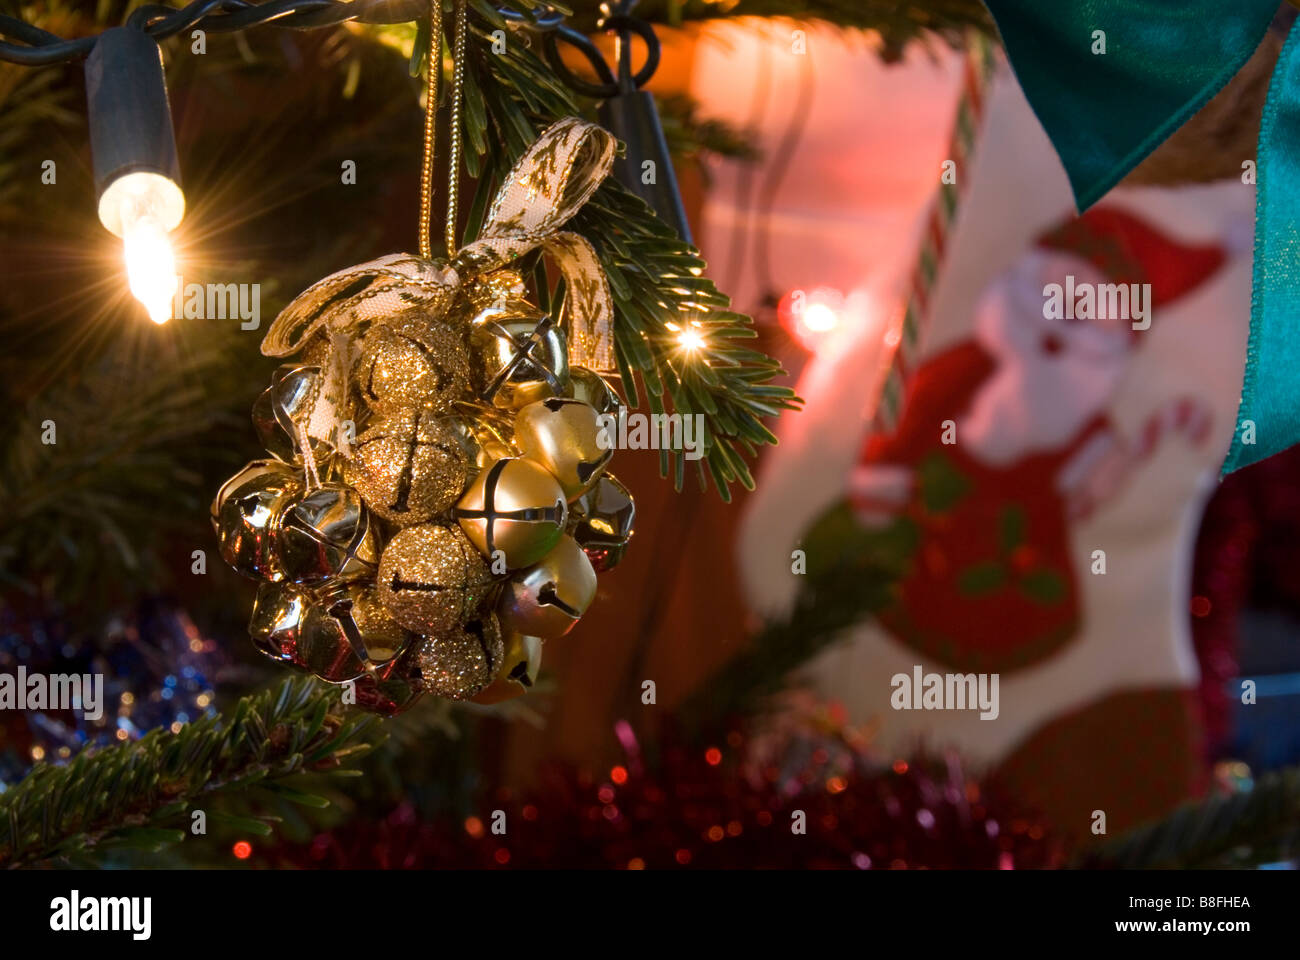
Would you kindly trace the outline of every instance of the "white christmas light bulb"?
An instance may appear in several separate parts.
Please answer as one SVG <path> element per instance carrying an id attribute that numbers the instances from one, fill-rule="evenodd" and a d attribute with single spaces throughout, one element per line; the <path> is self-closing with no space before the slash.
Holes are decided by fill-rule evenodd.
<path id="1" fill-rule="evenodd" d="M 131 292 L 145 307 L 154 323 L 162 324 L 171 318 L 173 300 L 178 281 L 169 231 L 179 224 L 184 212 L 184 198 L 180 188 L 172 180 L 157 173 L 138 171 L 121 176 L 106 189 L 100 199 L 99 215 L 106 228 L 123 239 L 128 281 Z"/>

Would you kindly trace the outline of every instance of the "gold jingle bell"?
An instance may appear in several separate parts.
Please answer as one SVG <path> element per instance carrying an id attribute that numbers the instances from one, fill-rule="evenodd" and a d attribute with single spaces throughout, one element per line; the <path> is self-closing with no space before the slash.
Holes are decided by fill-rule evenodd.
<path id="1" fill-rule="evenodd" d="M 610 473 L 606 472 L 598 480 L 595 485 L 570 505 L 569 533 L 584 551 L 597 573 L 612 569 L 623 559 L 635 525 L 635 503 L 628 489 Z"/>
<path id="2" fill-rule="evenodd" d="M 277 526 L 276 551 L 286 579 L 299 584 L 318 584 L 334 579 L 352 579 L 373 576 L 378 560 L 377 550 L 369 513 L 356 490 L 344 484 L 326 483 L 289 501 L 284 507 Z"/>
<path id="3" fill-rule="evenodd" d="M 498 611 L 503 627 L 508 630 L 549 639 L 560 637 L 568 632 L 588 608 L 595 596 L 597 584 L 595 571 L 583 550 L 570 536 L 564 536 L 556 547 L 537 564 L 515 575 L 504 590 Z"/>
<path id="4" fill-rule="evenodd" d="M 453 402 L 467 393 L 469 384 L 469 355 L 462 336 L 445 323 L 433 321 L 424 312 L 416 310 L 371 326 L 364 338 L 355 367 L 355 377 L 362 397 L 373 408 L 396 405 L 425 405 L 439 411 L 449 410 Z"/>
<path id="5" fill-rule="evenodd" d="M 518 455 L 510 440 L 514 424 L 508 414 L 494 407 L 488 407 L 480 404 L 458 403 L 455 412 L 447 421 L 455 428 L 466 451 L 474 475 L 497 460 Z"/>
<path id="6" fill-rule="evenodd" d="M 386 613 L 373 585 L 361 583 L 334 584 L 317 593 L 307 609 L 297 646 L 292 650 L 294 662 L 327 682 L 342 683 L 354 680 L 371 668 L 396 658 L 414 638 Z"/>
<path id="7" fill-rule="evenodd" d="M 618 394 L 602 376 L 594 371 L 580 366 L 571 366 L 570 371 L 570 379 L 567 396 L 586 403 L 595 409 L 597 414 L 618 417 L 624 405 Z"/>
<path id="8" fill-rule="evenodd" d="M 591 487 L 612 458 L 614 440 L 599 421 L 596 409 L 582 401 L 560 397 L 554 397 L 532 403 L 519 410 L 515 422 L 515 441 L 523 456 L 540 464 L 556 477 L 568 500 L 573 500 Z"/>
<path id="9" fill-rule="evenodd" d="M 500 626 L 495 615 L 490 613 L 485 616 L 468 621 L 464 626 L 439 636 L 422 638 L 416 651 L 416 660 L 425 690 L 447 699 L 466 700 L 480 692 L 492 681 L 503 661 L 504 647 Z"/>
<path id="10" fill-rule="evenodd" d="M 530 565 L 545 556 L 562 537 L 567 518 L 566 498 L 557 480 L 543 467 L 531 461 L 517 458 L 505 458 L 495 462 L 476 477 L 452 511 L 464 533 L 495 571 L 498 560 L 503 560 L 506 569 L 516 569 Z"/>
<path id="11" fill-rule="evenodd" d="M 302 491 L 302 481 L 294 468 L 278 460 L 257 460 L 249 463 L 218 490 L 211 507 L 211 519 L 218 539 L 221 556 L 231 567 L 244 576 L 271 581 L 280 581 L 286 576 L 276 553 L 276 529 L 283 506 Z"/>
<path id="12" fill-rule="evenodd" d="M 437 634 L 452 630 L 473 617 L 482 604 L 492 580 L 490 571 L 477 551 L 460 530 L 436 524 L 424 524 L 405 528 L 395 534 L 384 549 L 377 579 L 379 596 L 387 612 L 401 625 L 420 634 Z"/>
<path id="13" fill-rule="evenodd" d="M 259 584 L 248 628 L 250 637 L 258 651 L 278 662 L 296 666 L 293 653 L 298 647 L 302 628 L 311 599 L 306 592 L 290 584 L 268 583 Z"/>
<path id="14" fill-rule="evenodd" d="M 432 407 L 422 406 L 388 411 L 379 416 L 357 440 L 348 475 L 371 510 L 393 523 L 402 526 L 423 522 L 452 506 L 463 491 L 469 470 L 468 457 L 455 428 Z"/>
<path id="15" fill-rule="evenodd" d="M 485 688 L 469 699 L 476 704 L 491 705 L 522 696 L 532 688 L 540 670 L 543 642 L 540 638 L 513 633 L 505 638 L 503 661 L 493 681 Z"/>
<path id="16" fill-rule="evenodd" d="M 536 400 L 564 394 L 569 381 L 567 340 L 563 330 L 552 318 L 524 299 L 525 287 L 522 278 L 514 270 L 497 270 L 469 283 L 467 294 L 472 309 L 470 343 L 473 387 L 482 401 L 501 408 L 516 409 Z"/>

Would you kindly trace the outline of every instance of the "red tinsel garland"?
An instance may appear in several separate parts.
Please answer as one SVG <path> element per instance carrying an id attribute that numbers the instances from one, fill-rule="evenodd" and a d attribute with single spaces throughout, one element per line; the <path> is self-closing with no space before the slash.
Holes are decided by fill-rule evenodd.
<path id="1" fill-rule="evenodd" d="M 629 760 L 598 778 L 555 768 L 525 797 L 501 790 L 483 797 L 478 813 L 460 822 L 447 818 L 421 823 L 411 805 L 403 803 L 379 821 L 357 818 L 341 828 L 317 836 L 310 844 L 258 851 L 266 865 L 317 868 L 479 868 L 486 867 L 655 869 L 670 868 L 960 868 L 1007 869 L 1054 867 L 1064 863 L 1064 849 L 1039 819 L 1017 812 L 1005 799 L 993 797 L 952 758 L 925 758 L 869 770 L 859 754 L 845 766 L 843 748 L 804 744 L 797 771 L 746 766 L 743 737 L 733 732 L 718 746 L 691 749 L 681 743 L 663 744 L 655 767 L 643 767 L 626 725 L 619 728 Z"/>

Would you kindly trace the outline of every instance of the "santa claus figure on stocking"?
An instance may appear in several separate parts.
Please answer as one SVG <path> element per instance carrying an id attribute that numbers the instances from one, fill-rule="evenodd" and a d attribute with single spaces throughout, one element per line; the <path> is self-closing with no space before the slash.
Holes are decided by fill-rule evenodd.
<path id="1" fill-rule="evenodd" d="M 914 374 L 901 422 L 891 434 L 869 436 L 848 488 L 857 519 L 870 528 L 904 528 L 913 535 L 892 540 L 915 544 L 894 602 L 878 619 L 898 640 L 959 671 L 993 672 L 1019 669 L 1048 656 L 1075 637 L 1079 619 L 1077 576 L 1068 553 L 1068 526 L 1116 493 L 1167 436 L 1200 445 L 1209 434 L 1211 411 L 1193 395 L 1173 397 L 1151 415 L 1136 440 L 1124 437 L 1107 412 L 1110 401 L 1156 315 L 1217 273 L 1226 256 L 1218 245 L 1181 243 L 1124 209 L 1098 207 L 1051 230 L 990 286 L 976 307 L 971 335 L 926 360 Z"/>

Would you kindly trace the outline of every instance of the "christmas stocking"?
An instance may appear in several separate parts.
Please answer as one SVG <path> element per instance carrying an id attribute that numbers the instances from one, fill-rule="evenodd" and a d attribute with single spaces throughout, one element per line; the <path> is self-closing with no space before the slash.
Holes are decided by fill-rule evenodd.
<path id="1" fill-rule="evenodd" d="M 1074 837 L 1111 833 L 1163 812 L 1198 789 L 1203 773 L 1194 692 L 1199 678 L 1187 620 L 1191 551 L 1201 510 L 1233 429 L 1248 316 L 1253 188 L 1235 180 L 1183 188 L 1118 188 L 1082 218 L 1073 215 L 1068 184 L 1016 86 L 998 81 L 959 221 L 933 300 L 929 334 L 896 427 L 863 440 L 839 502 L 830 506 L 754 501 L 746 521 L 751 545 L 801 511 L 805 527 L 799 543 L 815 565 L 819 540 L 851 530 L 862 550 L 887 555 L 898 573 L 887 604 L 811 667 L 807 675 L 824 695 L 842 701 L 856 720 L 875 723 L 879 746 L 892 753 L 954 746 L 970 761 L 984 765 Z M 787 569 L 744 558 L 748 587 L 760 609 L 775 613 L 799 585 Z M 980 704 L 964 701 L 949 676 L 983 675 Z M 844 409 L 818 409 L 815 395 L 803 418 L 842 418 Z M 778 453 L 767 469 L 787 470 Z"/>

